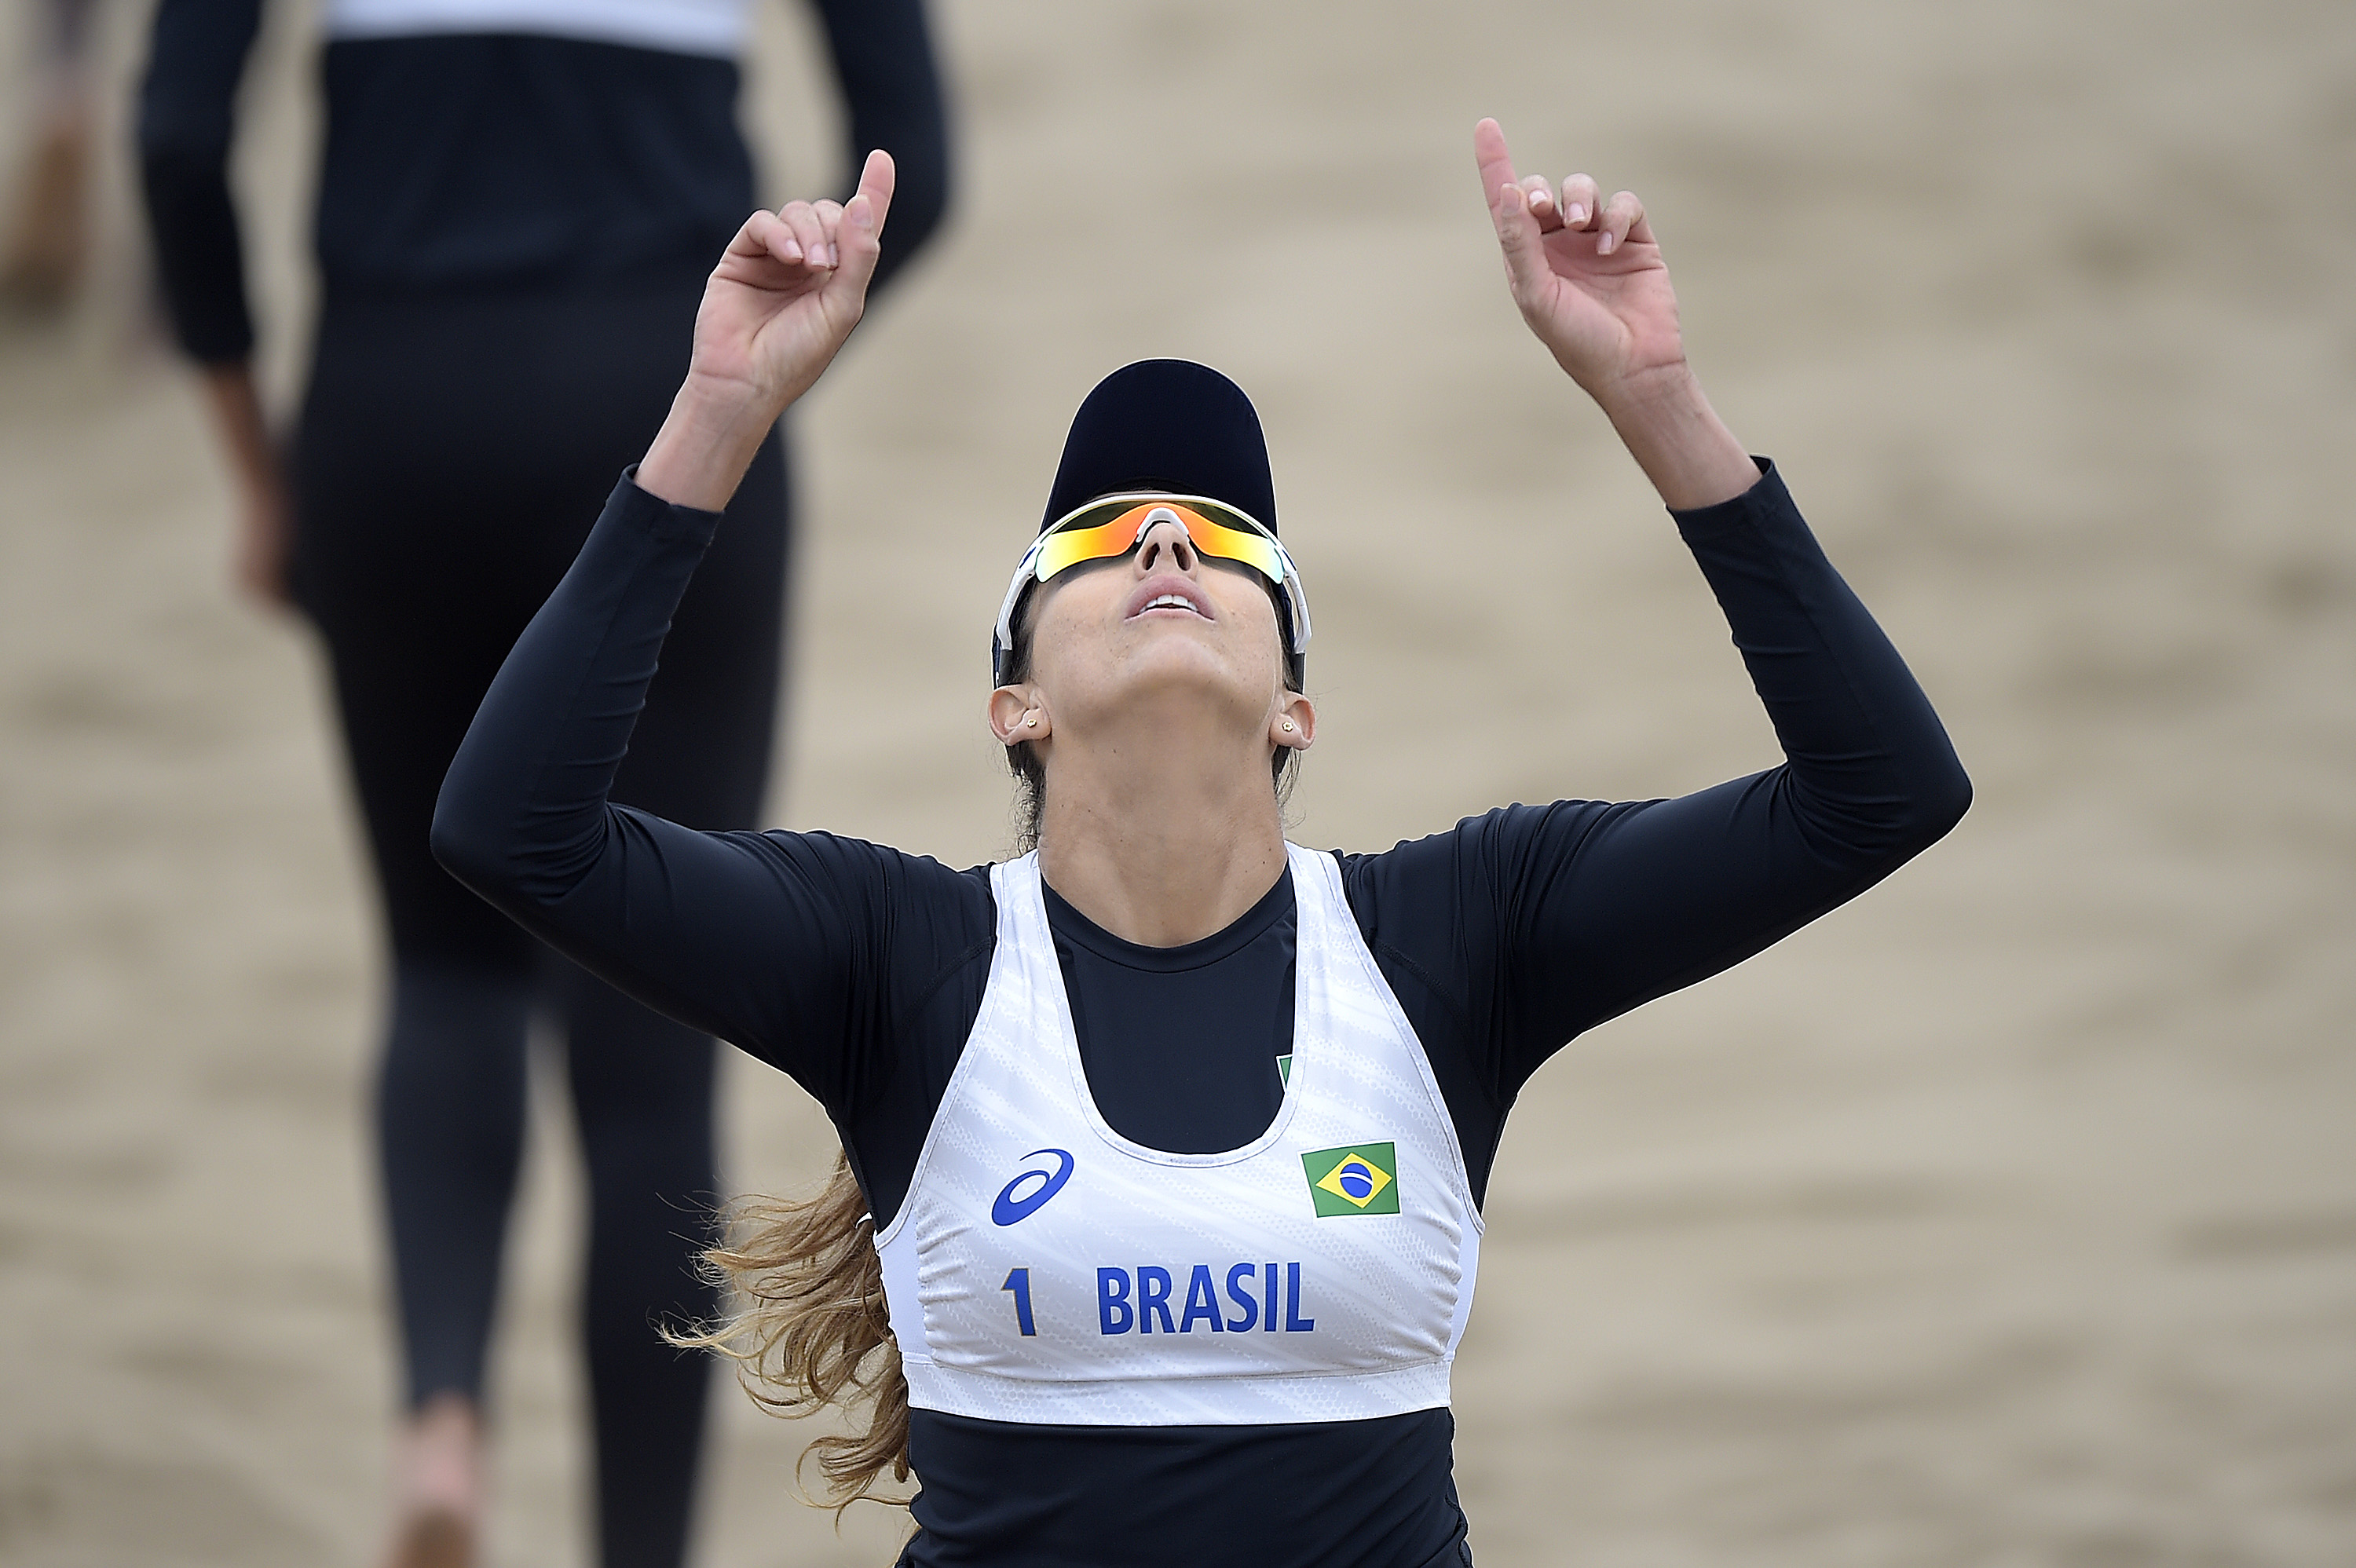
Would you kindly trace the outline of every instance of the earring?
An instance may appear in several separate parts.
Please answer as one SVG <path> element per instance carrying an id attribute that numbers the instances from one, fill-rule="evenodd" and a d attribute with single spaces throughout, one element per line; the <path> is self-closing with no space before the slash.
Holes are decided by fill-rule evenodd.
<path id="1" fill-rule="evenodd" d="M 1281 728 L 1284 732 L 1289 733 L 1294 732 L 1296 727 L 1293 720 L 1287 719 L 1281 722 Z"/>
<path id="2" fill-rule="evenodd" d="M 1028 727 L 1035 727 L 1038 723 L 1038 717 L 1035 711 L 1025 717 L 1024 725 Z"/>

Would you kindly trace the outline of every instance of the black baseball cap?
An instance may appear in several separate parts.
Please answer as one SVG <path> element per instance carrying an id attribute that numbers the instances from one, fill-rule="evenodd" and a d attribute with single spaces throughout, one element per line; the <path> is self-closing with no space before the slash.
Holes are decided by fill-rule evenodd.
<path id="1" fill-rule="evenodd" d="M 1163 358 L 1136 361 L 1105 377 L 1090 392 L 1074 417 L 1042 521 L 1041 530 L 1098 496 L 1151 490 L 1205 496 L 1224 502 L 1276 531 L 1276 505 L 1265 437 L 1255 409 L 1240 387 L 1217 370 L 1194 361 Z"/>

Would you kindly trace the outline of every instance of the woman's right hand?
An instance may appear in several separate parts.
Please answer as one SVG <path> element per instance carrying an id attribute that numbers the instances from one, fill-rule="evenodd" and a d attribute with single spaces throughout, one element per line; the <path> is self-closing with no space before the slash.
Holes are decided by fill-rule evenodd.
<path id="1" fill-rule="evenodd" d="M 793 202 L 776 213 L 755 212 L 734 237 L 709 280 L 697 317 L 691 368 L 663 427 L 638 469 L 637 485 L 665 501 L 708 510 L 723 509 L 771 426 L 819 379 L 861 319 L 894 187 L 894 170 L 889 155 L 878 149 L 868 155 L 857 192 L 848 204 Z"/>

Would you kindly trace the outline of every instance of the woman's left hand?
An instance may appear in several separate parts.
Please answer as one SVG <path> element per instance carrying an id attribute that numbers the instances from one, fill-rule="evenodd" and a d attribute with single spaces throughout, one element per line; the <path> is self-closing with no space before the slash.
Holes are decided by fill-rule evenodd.
<path id="1" fill-rule="evenodd" d="M 1526 322 L 1575 381 L 1607 408 L 1618 394 L 1683 368 L 1685 360 L 1675 297 L 1662 255 L 1636 196 L 1624 190 L 1604 200 L 1594 179 L 1581 173 L 1564 180 L 1558 194 L 1543 176 L 1517 176 L 1502 131 L 1494 120 L 1483 119 L 1475 129 L 1474 142 L 1480 174 L 1505 263 L 1511 293 Z"/>
<path id="2" fill-rule="evenodd" d="M 1527 324 L 1567 373 L 1598 402 L 1671 509 L 1709 506 L 1739 496 L 1756 483 L 1760 472 L 1709 406 L 1686 362 L 1674 290 L 1640 202 L 1628 191 L 1601 201 L 1596 182 L 1582 174 L 1565 180 L 1558 194 L 1543 176 L 1517 176 L 1497 123 L 1483 119 L 1475 129 L 1475 151 L 1515 300 Z"/>

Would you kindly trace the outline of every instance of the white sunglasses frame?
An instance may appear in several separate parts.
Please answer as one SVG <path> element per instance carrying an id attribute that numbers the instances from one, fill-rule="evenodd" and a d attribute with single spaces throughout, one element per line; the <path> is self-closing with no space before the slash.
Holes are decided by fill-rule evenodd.
<path id="1" fill-rule="evenodd" d="M 1271 529 L 1233 506 L 1215 498 L 1162 492 L 1141 492 L 1095 496 L 1041 531 L 1023 555 L 1011 580 L 994 628 L 991 651 L 993 688 L 1005 685 L 1005 666 L 1013 645 L 1013 622 L 1024 592 L 1039 581 L 1037 566 L 1048 539 L 1084 514 L 1111 504 L 1158 502 L 1213 508 L 1245 524 L 1271 545 L 1283 569 L 1283 579 L 1277 585 L 1290 624 L 1287 630 L 1288 675 L 1297 688 L 1302 677 L 1312 629 L 1304 587 L 1290 552 Z M 1139 530 L 1140 539 L 1157 518 L 1150 515 Z M 1248 562 L 1237 562 L 1257 576 L 1266 576 Z M 1183 522 L 1173 514 L 1170 520 Z"/>

